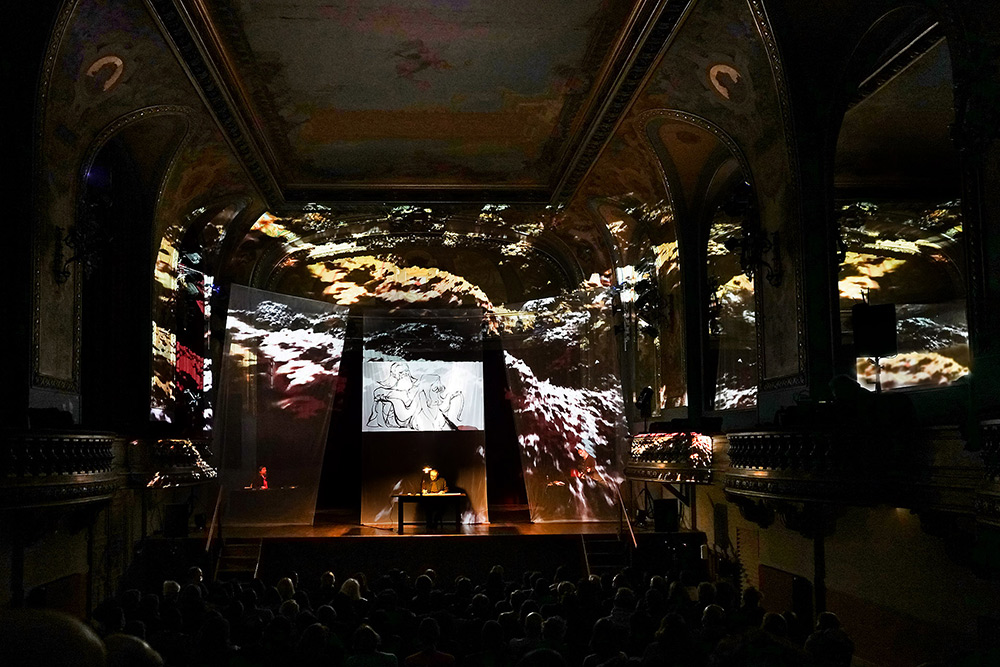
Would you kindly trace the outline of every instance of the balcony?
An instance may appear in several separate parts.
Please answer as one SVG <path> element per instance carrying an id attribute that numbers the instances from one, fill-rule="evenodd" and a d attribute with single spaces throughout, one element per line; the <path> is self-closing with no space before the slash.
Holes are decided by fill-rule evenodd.
<path id="1" fill-rule="evenodd" d="M 669 483 L 712 483 L 712 455 L 713 441 L 711 436 L 690 432 L 662 433 L 654 432 L 634 436 L 631 443 L 631 452 L 623 470 L 627 479 L 640 482 L 651 481 Z"/>
<path id="2" fill-rule="evenodd" d="M 110 433 L 83 432 L 77 433 L 59 430 L 37 430 L 33 431 L 0 431 L 0 509 L 20 509 L 90 503 L 109 499 L 120 483 L 113 469 L 117 436 Z"/>

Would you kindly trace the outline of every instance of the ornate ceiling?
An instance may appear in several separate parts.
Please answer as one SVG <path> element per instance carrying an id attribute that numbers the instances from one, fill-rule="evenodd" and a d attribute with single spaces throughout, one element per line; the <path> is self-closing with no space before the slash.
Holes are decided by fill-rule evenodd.
<path id="1" fill-rule="evenodd" d="M 554 0 L 550 2 L 471 0 L 400 3 L 387 0 L 178 0 L 153 3 L 200 89 L 272 206 L 303 201 L 378 202 L 394 201 L 553 202 L 570 195 L 597 155 L 688 3 L 659 0 Z"/>

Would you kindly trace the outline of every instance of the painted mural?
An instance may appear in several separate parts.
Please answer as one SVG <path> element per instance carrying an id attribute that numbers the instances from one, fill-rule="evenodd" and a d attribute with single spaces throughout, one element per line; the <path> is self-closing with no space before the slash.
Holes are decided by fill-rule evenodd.
<path id="1" fill-rule="evenodd" d="M 230 48 L 254 60 L 256 74 L 254 102 L 258 111 L 272 120 L 270 141 L 283 152 L 290 181 L 301 182 L 458 183 L 547 184 L 559 149 L 612 41 L 606 33 L 618 26 L 630 2 L 590 0 L 500 3 L 485 0 L 448 0 L 402 4 L 385 0 L 352 0 L 340 2 L 249 2 L 230 0 L 215 9 L 238 16 L 242 30 L 229 35 Z"/>

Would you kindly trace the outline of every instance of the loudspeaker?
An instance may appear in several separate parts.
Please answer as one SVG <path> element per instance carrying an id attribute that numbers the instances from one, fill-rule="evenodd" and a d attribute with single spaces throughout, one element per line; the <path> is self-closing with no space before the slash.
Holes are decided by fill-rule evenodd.
<path id="1" fill-rule="evenodd" d="M 163 534 L 165 538 L 175 538 L 186 537 L 188 534 L 188 505 L 184 503 L 165 504 L 164 511 Z"/>
<path id="2" fill-rule="evenodd" d="M 857 357 L 883 357 L 897 354 L 896 324 L 895 304 L 872 305 L 863 303 L 852 306 L 852 321 L 855 351 Z"/>
<path id="3" fill-rule="evenodd" d="M 679 532 L 679 508 L 677 499 L 655 499 L 653 503 L 655 526 L 655 532 Z"/>

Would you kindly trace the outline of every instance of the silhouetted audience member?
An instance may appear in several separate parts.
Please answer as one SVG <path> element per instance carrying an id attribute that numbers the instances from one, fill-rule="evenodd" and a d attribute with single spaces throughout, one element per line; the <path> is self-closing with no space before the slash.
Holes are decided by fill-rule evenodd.
<path id="1" fill-rule="evenodd" d="M 456 663 L 455 656 L 438 650 L 437 645 L 441 635 L 441 630 L 437 621 L 431 617 L 426 617 L 421 622 L 418 629 L 418 634 L 421 650 L 408 656 L 404 661 L 405 667 L 448 667 Z"/>
<path id="2" fill-rule="evenodd" d="M 833 612 L 822 612 L 817 618 L 816 626 L 814 632 L 810 634 L 805 643 L 805 651 L 813 660 L 816 664 L 822 667 L 848 667 L 851 663 L 854 650 L 853 643 L 841 627 L 839 618 Z"/>
<path id="3" fill-rule="evenodd" d="M 583 667 L 623 667 L 628 664 L 628 656 L 620 650 L 619 630 L 609 618 L 605 617 L 597 620 L 594 625 L 590 643 L 592 653 L 586 656 L 583 662 Z"/>
<path id="4" fill-rule="evenodd" d="M 159 653 L 152 648 L 149 644 L 135 636 L 124 634 L 112 634 L 104 639 L 107 655 L 107 667 L 160 667 L 164 666 L 164 660 Z"/>
<path id="5" fill-rule="evenodd" d="M 106 663 L 106 648 L 94 631 L 72 616 L 48 610 L 17 609 L 0 612 L 0 665 L 60 667 L 103 667 Z"/>
<path id="6" fill-rule="evenodd" d="M 352 641 L 351 652 L 344 662 L 344 667 L 398 667 L 398 659 L 394 654 L 378 651 L 382 640 L 375 630 L 366 624 L 361 624 L 354 633 Z"/>

